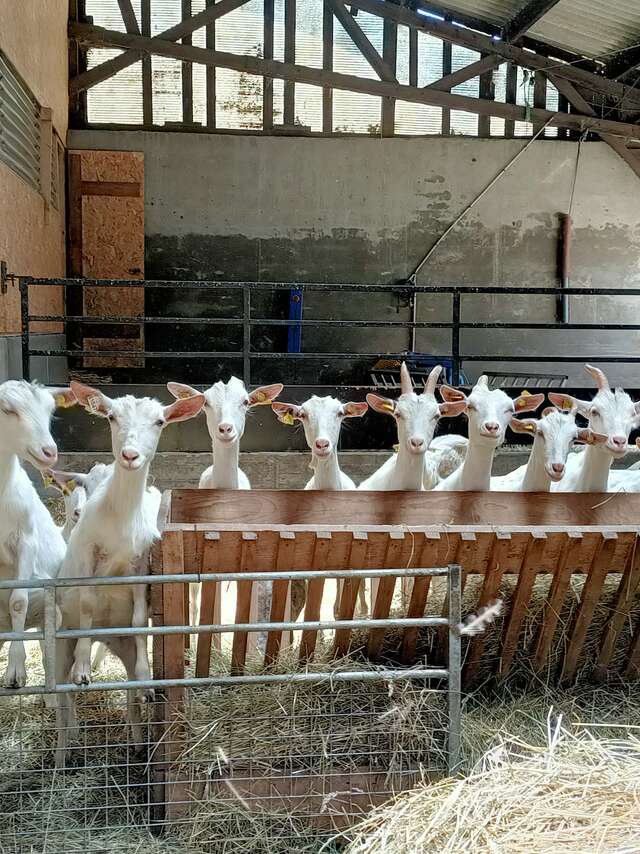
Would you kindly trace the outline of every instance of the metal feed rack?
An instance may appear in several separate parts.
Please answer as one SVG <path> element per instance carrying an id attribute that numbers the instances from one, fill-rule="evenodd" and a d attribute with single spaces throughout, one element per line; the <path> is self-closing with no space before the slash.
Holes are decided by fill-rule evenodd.
<path id="1" fill-rule="evenodd" d="M 0 782 L 4 809 L 0 813 L 13 851 L 93 852 L 143 850 L 145 834 L 189 835 L 199 810 L 226 805 L 215 835 L 227 833 L 226 842 L 232 844 L 240 830 L 229 831 L 229 822 L 249 825 L 267 811 L 278 842 L 289 831 L 292 844 L 303 827 L 324 839 L 343 830 L 374 804 L 426 777 L 456 771 L 460 756 L 460 638 L 455 629 L 460 621 L 460 567 L 399 570 L 372 568 L 361 571 L 181 572 L 111 578 L 48 579 L 0 582 L 0 590 L 29 589 L 43 592 L 44 630 L 0 633 L 0 640 L 43 641 L 44 678 L 41 684 L 13 690 L 0 688 L 0 707 L 10 719 Z M 114 680 L 82 686 L 55 682 L 56 638 L 92 638 L 96 641 L 116 636 L 151 635 L 160 660 L 154 658 L 154 670 L 170 668 L 172 652 L 180 658 L 184 672 L 184 635 L 210 636 L 230 632 L 236 639 L 250 632 L 366 628 L 376 630 L 425 626 L 449 629 L 449 667 L 401 667 L 315 669 L 293 672 L 230 672 L 143 681 Z M 151 586 L 152 601 L 182 603 L 189 584 L 200 584 L 204 600 L 209 589 L 229 580 L 241 586 L 259 579 L 277 586 L 295 579 L 343 578 L 346 586 L 367 577 L 383 581 L 401 576 L 448 579 L 448 617 L 425 617 L 417 619 L 285 621 L 198 625 L 168 624 L 140 628 L 56 630 L 56 591 L 60 588 L 143 584 Z M 245 706 L 245 719 L 222 712 L 225 702 L 241 700 L 244 691 L 274 688 L 299 691 L 310 685 L 322 686 L 324 707 L 305 716 L 309 740 L 321 740 L 324 750 L 293 750 L 294 757 L 273 751 L 269 737 L 238 745 L 239 728 L 263 733 L 271 724 L 254 706 Z M 35 706 L 38 696 L 79 694 L 80 731 L 66 750 L 64 769 L 54 769 L 55 714 Z M 134 743 L 124 721 L 126 689 L 153 687 L 157 693 L 144 725 L 142 742 Z M 428 750 L 411 745 L 412 733 L 401 730 L 415 726 L 415 714 L 433 694 L 435 706 Z M 399 709 L 410 692 L 414 715 L 396 722 L 386 719 L 390 691 L 399 694 Z M 218 725 L 214 747 L 203 757 L 201 731 Z M 345 733 L 358 744 L 352 755 L 344 750 Z M 331 744 L 337 726 L 342 727 L 335 750 Z M 293 730 L 283 738 L 294 744 L 298 735 Z M 392 750 L 389 732 L 399 727 Z M 291 723 L 299 728 L 304 714 Z"/>

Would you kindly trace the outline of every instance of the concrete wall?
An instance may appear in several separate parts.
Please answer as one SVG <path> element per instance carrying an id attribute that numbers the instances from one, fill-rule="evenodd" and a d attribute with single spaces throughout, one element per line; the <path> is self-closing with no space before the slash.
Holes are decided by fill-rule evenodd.
<path id="1" fill-rule="evenodd" d="M 24 0 L 20 2 L 0 0 L 0 46 L 41 105 L 52 109 L 53 126 L 61 140 L 66 139 L 68 110 L 67 39 L 66 35 L 68 4 L 59 0 Z M 60 276 L 65 272 L 64 213 L 46 206 L 43 196 L 0 162 L 0 259 L 7 261 L 9 270 L 21 275 Z M 10 288 L 9 293 L 0 297 L 0 334 L 18 332 L 20 328 L 19 297 L 17 287 Z M 33 313 L 58 313 L 62 307 L 62 297 L 58 290 L 33 289 Z"/>
<path id="2" fill-rule="evenodd" d="M 145 152 L 146 277 L 390 283 L 405 279 L 445 229 L 524 145 L 527 141 L 456 139 L 289 139 L 154 132 L 71 131 L 70 144 L 75 148 L 127 149 Z M 438 247 L 421 272 L 420 283 L 535 286 L 558 284 L 559 214 L 568 211 L 578 144 L 543 140 L 534 144 Z M 640 287 L 640 185 L 629 167 L 603 143 L 583 144 L 573 207 L 572 283 L 576 285 Z M 464 333 L 462 348 L 480 355 L 594 355 L 638 352 L 640 338 L 619 333 Z M 387 297 L 339 297 L 323 294 L 305 298 L 305 317 L 408 318 L 408 309 Z M 499 297 L 468 300 L 462 318 L 549 322 L 554 320 L 554 300 L 540 297 L 514 299 Z M 637 298 L 572 301 L 572 320 L 585 322 L 638 321 Z M 404 331 L 352 330 L 339 341 L 360 352 L 406 350 L 409 341 Z M 450 350 L 448 331 L 427 330 L 418 336 L 418 349 L 443 354 Z M 448 299 L 426 296 L 419 301 L 419 319 L 448 320 Z M 336 350 L 336 332 L 304 330 L 306 349 Z M 582 368 L 564 365 L 556 371 L 570 374 L 570 382 L 583 384 Z M 638 385 L 634 372 L 611 369 L 613 380 Z M 177 297 L 183 310 L 200 310 L 187 294 Z M 475 376 L 479 367 L 468 363 L 467 374 Z M 554 365 L 538 368 L 553 373 Z"/>

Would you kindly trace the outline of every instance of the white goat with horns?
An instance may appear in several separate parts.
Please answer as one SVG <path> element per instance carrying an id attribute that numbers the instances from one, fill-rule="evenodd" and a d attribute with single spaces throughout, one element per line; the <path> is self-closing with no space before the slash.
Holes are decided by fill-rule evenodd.
<path id="1" fill-rule="evenodd" d="M 65 523 L 60 529 L 64 539 L 68 543 L 72 531 L 79 520 L 88 498 L 102 481 L 111 473 L 113 467 L 100 463 L 96 463 L 87 474 L 54 470 L 46 470 L 42 475 L 45 488 L 51 488 L 57 490 L 63 497 L 65 513 Z"/>
<path id="2" fill-rule="evenodd" d="M 438 403 L 434 394 L 437 382 L 442 370 L 441 366 L 433 367 L 421 395 L 415 393 L 408 369 L 404 362 L 400 369 L 401 385 L 401 396 L 395 401 L 370 393 L 366 398 L 370 407 L 378 412 L 392 416 L 396 421 L 398 436 L 398 451 L 375 472 L 359 485 L 358 490 L 411 490 L 420 491 L 423 487 L 425 458 L 439 421 L 441 417 L 453 417 L 466 409 L 464 401 L 452 403 Z"/>
<path id="3" fill-rule="evenodd" d="M 0 385 L 0 523 L 0 577 L 4 580 L 25 580 L 56 577 L 65 553 L 65 543 L 61 533 L 37 493 L 21 463 L 26 461 L 41 471 L 55 465 L 59 453 L 50 431 L 50 421 L 56 406 L 66 407 L 75 404 L 75 397 L 69 389 L 48 389 L 21 381 L 9 381 Z M 20 633 L 41 624 L 43 615 L 42 589 L 0 590 L 0 628 Z M 26 685 L 25 650 L 23 641 L 11 641 L 4 684 L 10 688 L 20 688 Z"/>
<path id="4" fill-rule="evenodd" d="M 72 389 L 78 401 L 91 413 L 109 420 L 115 464 L 111 473 L 99 486 L 89 499 L 71 536 L 66 556 L 60 571 L 60 577 L 122 576 L 145 573 L 149 548 L 158 537 L 157 520 L 160 498 L 158 490 L 147 487 L 148 474 L 162 431 L 167 425 L 195 417 L 205 402 L 201 393 L 164 407 L 158 400 L 129 396 L 111 399 L 97 390 L 74 382 Z M 86 629 L 130 626 L 141 627 L 148 626 L 147 585 L 63 588 L 58 602 L 62 627 Z M 91 636 L 77 640 L 58 639 L 56 654 L 57 682 L 63 682 L 68 678 L 76 684 L 88 684 L 91 678 Z M 146 680 L 150 678 L 146 635 L 108 638 L 105 645 L 123 662 L 129 680 Z M 68 733 L 75 727 L 75 694 L 60 695 L 58 706 L 58 740 L 57 765 L 63 764 Z M 129 711 L 135 741 L 140 743 L 139 709 L 130 692 Z M 138 691 L 138 699 L 145 702 L 154 695 L 150 689 Z"/>

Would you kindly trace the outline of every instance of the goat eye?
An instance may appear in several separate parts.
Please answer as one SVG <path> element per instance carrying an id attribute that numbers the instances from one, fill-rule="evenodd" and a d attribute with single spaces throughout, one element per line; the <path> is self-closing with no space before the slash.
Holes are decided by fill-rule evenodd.
<path id="1" fill-rule="evenodd" d="M 248 397 L 247 399 L 244 400 L 244 406 L 248 407 L 250 405 L 250 401 Z"/>
<path id="2" fill-rule="evenodd" d="M 3 407 L 1 409 L 2 413 L 9 416 L 13 416 L 18 417 L 18 412 L 12 409 Z"/>
<path id="3" fill-rule="evenodd" d="M 595 416 L 596 418 L 600 414 L 598 410 L 594 408 L 592 408 L 591 412 L 591 416 Z"/>
<path id="4" fill-rule="evenodd" d="M 114 423 L 116 420 L 115 416 L 111 412 L 107 414 L 107 418 L 109 422 Z"/>
<path id="5" fill-rule="evenodd" d="M 157 421 L 156 419 L 155 425 L 158 427 L 163 427 L 165 423 L 164 419 L 158 419 Z"/>

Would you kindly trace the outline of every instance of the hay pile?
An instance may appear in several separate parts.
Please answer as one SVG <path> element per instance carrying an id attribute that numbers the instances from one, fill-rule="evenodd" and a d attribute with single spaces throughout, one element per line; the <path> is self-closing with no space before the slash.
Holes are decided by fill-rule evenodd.
<path id="1" fill-rule="evenodd" d="M 422 785 L 373 812 L 355 831 L 353 840 L 346 850 L 351 854 L 411 854 L 432 850 L 444 854 L 499 852 L 506 854 L 551 854 L 557 852 L 595 852 L 627 854 L 640 851 L 640 743 L 634 729 L 621 739 L 600 739 L 588 733 L 574 735 L 551 715 L 548 721 L 548 742 L 545 750 L 517 741 L 503 741 L 486 754 L 475 772 L 463 779 L 449 779 L 434 785 Z"/>

